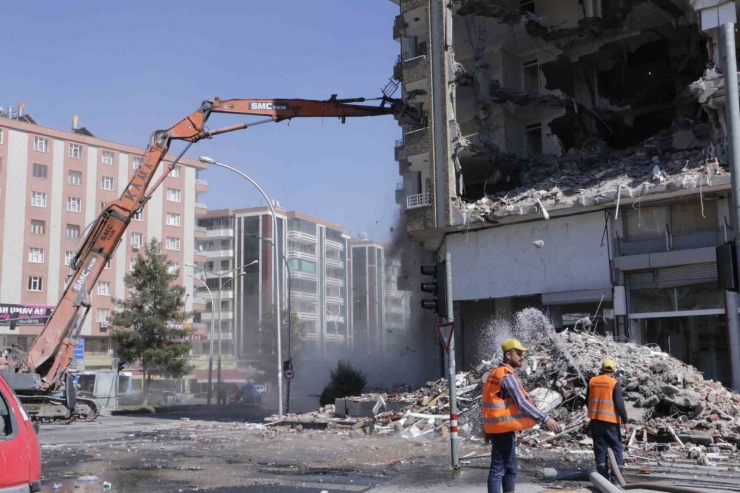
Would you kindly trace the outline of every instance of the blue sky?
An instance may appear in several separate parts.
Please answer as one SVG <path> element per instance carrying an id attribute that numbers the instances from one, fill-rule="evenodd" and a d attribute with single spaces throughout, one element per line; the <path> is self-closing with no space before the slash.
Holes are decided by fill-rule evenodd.
<path id="1" fill-rule="evenodd" d="M 0 106 L 24 101 L 27 111 L 45 126 L 68 130 L 74 113 L 97 137 L 144 147 L 152 130 L 167 128 L 196 109 L 202 100 L 213 98 L 292 98 L 325 99 L 336 93 L 341 97 L 378 97 L 400 48 L 392 38 L 392 25 L 399 8 L 389 0 L 178 1 L 174 2 L 117 1 L 111 2 L 69 0 L 64 2 L 9 2 L 3 8 L 4 50 L 0 83 Z M 402 134 L 392 116 L 349 120 L 343 125 L 336 119 L 296 119 L 289 123 L 269 124 L 221 136 L 193 146 L 187 156 L 207 155 L 236 167 L 252 177 L 285 208 L 311 214 L 343 225 L 353 236 L 362 231 L 379 240 L 388 240 L 399 210 L 394 200 L 395 183 L 400 179 L 393 156 L 393 142 Z M 261 196 L 223 169 L 211 169 L 201 175 L 210 183 L 205 199 L 211 209 L 262 205 Z M 254 118 L 213 115 L 208 124 L 213 129 Z"/>

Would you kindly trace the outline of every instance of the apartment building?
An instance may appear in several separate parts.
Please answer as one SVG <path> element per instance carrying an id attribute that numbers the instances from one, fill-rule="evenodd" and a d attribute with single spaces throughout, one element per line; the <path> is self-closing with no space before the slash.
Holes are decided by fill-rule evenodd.
<path id="1" fill-rule="evenodd" d="M 54 308 L 63 292 L 70 269 L 69 264 L 79 240 L 107 202 L 118 199 L 138 167 L 144 148 L 110 142 L 93 136 L 89 131 L 74 124 L 70 132 L 42 126 L 19 108 L 17 114 L 0 114 L 0 274 L 0 304 Z M 86 369 L 111 368 L 112 351 L 108 322 L 116 300 L 125 297 L 124 275 L 129 272 L 136 256 L 151 237 L 162 241 L 164 251 L 174 262 L 179 282 L 187 287 L 187 311 L 205 308 L 193 303 L 191 280 L 181 268 L 186 263 L 193 262 L 195 238 L 200 234 L 195 227 L 196 214 L 204 212 L 202 204 L 198 204 L 198 194 L 208 191 L 206 182 L 197 179 L 198 170 L 205 167 L 196 160 L 183 158 L 141 212 L 134 217 L 115 254 L 106 266 L 91 295 L 92 309 L 80 333 L 85 340 L 85 364 Z M 19 344 L 27 349 L 43 325 L 21 325 L 14 331 L 7 325 L 0 325 L 0 347 Z M 163 165 L 153 178 L 161 176 Z M 169 155 L 165 159 L 171 161 L 175 156 Z"/>
<path id="2" fill-rule="evenodd" d="M 655 343 L 714 378 L 740 389 L 740 355 L 731 350 L 740 336 L 736 294 L 718 289 L 715 248 L 733 237 L 729 175 L 725 156 L 724 91 L 717 23 L 736 11 L 735 2 L 628 2 L 545 0 L 398 0 L 399 12 L 393 23 L 393 35 L 401 47 L 385 94 L 400 92 L 405 101 L 423 110 L 424 119 L 401 122 L 401 137 L 394 148 L 402 180 L 395 189 L 412 239 L 422 244 L 430 259 L 451 252 L 459 364 L 470 367 L 493 352 L 485 344 L 494 316 L 507 317 L 528 305 L 542 308 L 559 330 L 589 316 L 598 330 L 646 343 Z"/>
<path id="3" fill-rule="evenodd" d="M 213 312 L 204 286 L 197 290 L 198 301 L 206 304 L 207 309 L 200 317 L 201 323 L 210 323 L 211 316 L 222 319 L 222 352 L 244 364 L 272 361 L 271 355 L 275 354 L 276 335 L 274 329 L 266 320 L 274 320 L 273 258 L 272 251 L 272 217 L 268 207 L 210 211 L 198 221 L 198 226 L 205 229 L 205 238 L 199 239 L 197 248 L 204 259 L 198 266 L 207 269 L 205 281 L 216 299 L 221 285 L 221 313 Z M 339 351 L 351 344 L 352 335 L 349 322 L 349 261 L 348 234 L 341 226 L 295 211 L 288 211 L 276 206 L 279 263 L 278 275 L 284 314 L 291 312 L 297 320 L 297 326 L 291 327 L 291 344 L 306 353 L 321 354 Z M 287 331 L 282 338 L 283 351 L 287 354 Z M 246 266 L 241 275 L 224 273 Z"/>
<path id="4" fill-rule="evenodd" d="M 366 234 L 362 234 L 358 237 L 350 240 L 350 246 L 352 262 L 352 324 L 354 336 L 353 350 L 355 354 L 383 355 L 392 353 L 395 349 L 405 343 L 411 328 L 410 292 L 401 290 L 397 287 L 402 263 L 398 260 L 386 258 L 386 246 L 368 238 Z"/>

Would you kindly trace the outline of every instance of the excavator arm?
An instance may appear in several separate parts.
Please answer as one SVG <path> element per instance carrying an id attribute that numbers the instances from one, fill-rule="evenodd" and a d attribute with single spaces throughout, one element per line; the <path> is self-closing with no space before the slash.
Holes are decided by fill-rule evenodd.
<path id="1" fill-rule="evenodd" d="M 134 214 L 140 210 L 192 144 L 206 138 L 264 123 L 306 117 L 339 117 L 343 123 L 347 117 L 394 115 L 418 118 L 413 110 L 400 101 L 382 97 L 378 106 L 354 104 L 364 102 L 364 98 L 340 100 L 334 95 L 327 101 L 295 99 L 240 99 L 204 101 L 197 110 L 170 128 L 153 134 L 138 169 L 120 198 L 106 205 L 105 209 L 90 228 L 72 263 L 74 271 L 61 299 L 23 361 L 9 361 L 19 372 L 37 372 L 41 378 L 42 390 L 52 389 L 59 383 L 70 362 L 78 336 L 91 305 L 90 294 L 106 263 L 113 255 Z M 265 116 L 264 120 L 236 125 L 211 131 L 205 125 L 212 113 L 226 113 Z M 155 183 L 151 183 L 172 142 L 177 140 L 187 141 L 187 145 Z"/>

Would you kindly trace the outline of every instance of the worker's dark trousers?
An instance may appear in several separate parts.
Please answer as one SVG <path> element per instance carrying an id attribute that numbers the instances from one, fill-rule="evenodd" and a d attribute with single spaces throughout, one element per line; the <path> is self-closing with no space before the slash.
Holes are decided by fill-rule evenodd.
<path id="1" fill-rule="evenodd" d="M 616 484 L 616 477 L 610 474 L 610 470 L 607 452 L 607 448 L 611 448 L 615 456 L 617 462 L 621 471 L 623 467 L 623 459 L 622 442 L 620 432 L 620 426 L 616 424 L 594 419 L 591 422 L 591 429 L 593 441 L 593 447 L 595 456 L 597 472 L 612 482 Z"/>
<path id="2" fill-rule="evenodd" d="M 507 433 L 489 435 L 492 444 L 491 463 L 488 480 L 488 493 L 501 493 L 503 487 L 503 493 L 515 492 L 516 477 L 518 466 L 516 452 L 516 437 L 515 432 L 509 432 Z"/>

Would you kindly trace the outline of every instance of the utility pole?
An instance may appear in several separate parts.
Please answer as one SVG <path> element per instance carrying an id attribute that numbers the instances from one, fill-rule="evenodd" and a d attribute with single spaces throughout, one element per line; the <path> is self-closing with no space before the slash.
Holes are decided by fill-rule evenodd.
<path id="1" fill-rule="evenodd" d="M 458 444 L 459 440 L 458 433 L 456 385 L 456 367 L 453 300 L 452 292 L 451 255 L 448 251 L 445 255 L 445 272 L 446 278 L 445 287 L 446 293 L 445 300 L 447 304 L 447 316 L 448 322 L 453 322 L 448 351 L 450 414 L 451 450 L 451 460 L 453 469 L 459 469 L 459 465 Z"/>
<path id="2" fill-rule="evenodd" d="M 720 47 L 723 51 L 723 67 L 726 104 L 725 110 L 726 118 L 728 155 L 731 174 L 734 232 L 734 240 L 736 251 L 740 251 L 740 106 L 738 94 L 738 83 L 735 38 L 735 22 L 728 22 L 719 26 L 721 42 Z M 738 314 L 738 294 L 731 291 L 726 291 L 726 295 L 728 319 L 728 327 L 732 373 L 732 384 L 735 391 L 740 387 L 740 324 Z M 735 266 L 736 272 L 740 272 L 740 259 Z"/>

